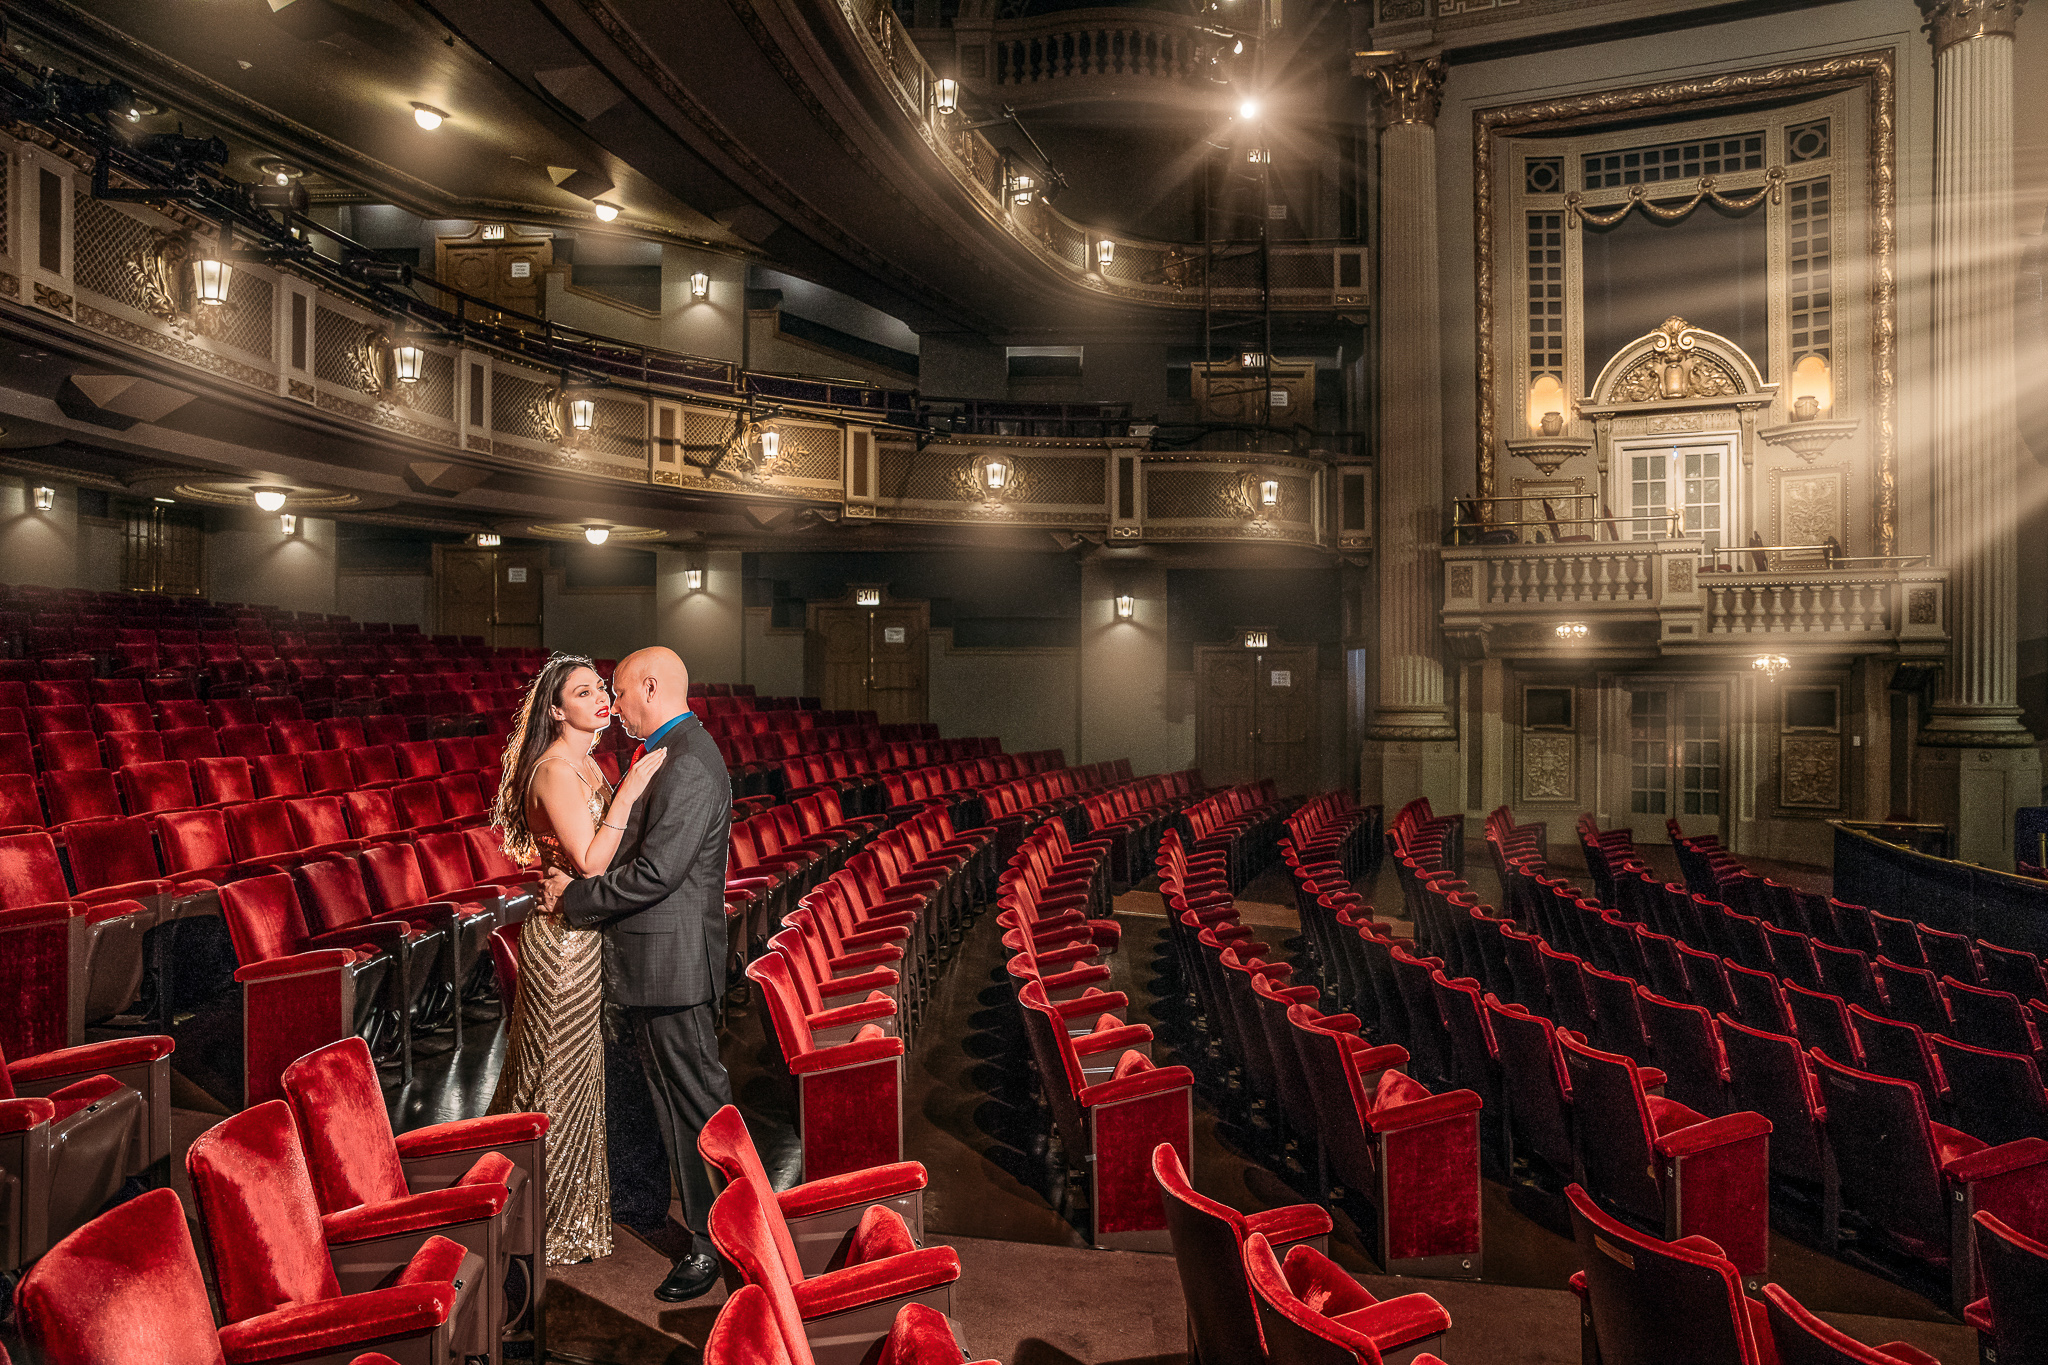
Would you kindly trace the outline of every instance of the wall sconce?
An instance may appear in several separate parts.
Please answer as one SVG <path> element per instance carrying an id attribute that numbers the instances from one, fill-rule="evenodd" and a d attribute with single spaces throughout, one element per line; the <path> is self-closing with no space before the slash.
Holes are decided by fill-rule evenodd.
<path id="1" fill-rule="evenodd" d="M 1269 633 L 1265 631 L 1246 631 L 1243 637 L 1244 648 L 1255 650 L 1262 650 L 1269 647 Z"/>
<path id="2" fill-rule="evenodd" d="M 1001 455 L 989 455 L 978 461 L 975 467 L 976 480 L 983 495 L 990 502 L 1002 502 L 1016 485 L 1016 470 L 1013 462 L 1009 457 Z"/>
<path id="3" fill-rule="evenodd" d="M 295 514 L 283 513 L 280 517 L 280 525 L 282 534 L 288 537 L 298 535 L 298 518 Z"/>
<path id="4" fill-rule="evenodd" d="M 416 384 L 423 378 L 425 349 L 412 337 L 402 337 L 392 347 L 391 352 L 394 378 L 401 384 Z"/>
<path id="5" fill-rule="evenodd" d="M 692 297 L 700 299 L 707 297 L 710 280 L 708 274 L 700 271 L 690 275 L 689 281 Z"/>
<path id="6" fill-rule="evenodd" d="M 684 585 L 687 591 L 694 592 L 703 590 L 703 570 L 693 568 L 684 570 Z"/>
<path id="7" fill-rule="evenodd" d="M 204 255 L 196 257 L 191 262 L 194 280 L 194 297 L 197 304 L 222 305 L 228 301 L 232 283 L 233 266 L 221 258 L 218 251 L 210 250 Z"/>
<path id="8" fill-rule="evenodd" d="M 55 489 L 51 487 L 38 485 L 32 491 L 33 507 L 39 511 L 51 511 L 54 506 Z"/>
<path id="9" fill-rule="evenodd" d="M 569 400 L 568 405 L 571 427 L 578 433 L 588 433 L 594 430 L 596 415 L 595 400 L 588 397 L 578 397 Z"/>
<path id="10" fill-rule="evenodd" d="M 610 534 L 610 528 L 604 525 L 596 524 L 588 524 L 583 527 L 584 538 L 591 546 L 601 546 L 607 542 Z"/>
<path id="11" fill-rule="evenodd" d="M 262 511 L 268 513 L 277 513 L 285 506 L 288 496 L 288 490 L 275 487 L 257 487 L 252 490 L 252 498 L 256 506 Z"/>
<path id="12" fill-rule="evenodd" d="M 1532 433 L 1553 436 L 1561 431 L 1565 402 L 1565 395 L 1560 381 L 1554 376 L 1546 374 L 1536 378 L 1530 387 L 1525 414 L 1528 427 Z"/>
<path id="13" fill-rule="evenodd" d="M 1584 622 L 1566 622 L 1558 624 L 1555 628 L 1555 634 L 1561 641 L 1576 642 L 1585 640 L 1589 633 L 1589 628 Z"/>
<path id="14" fill-rule="evenodd" d="M 1036 193 L 1036 179 L 1028 174 L 1018 172 L 1011 177 L 1010 186 L 1011 197 L 1017 206 L 1028 206 L 1033 200 Z"/>
<path id="15" fill-rule="evenodd" d="M 1773 681 L 1778 675 L 1791 667 L 1791 662 L 1786 656 L 1773 654 L 1758 655 L 1752 662 L 1752 669 Z"/>
<path id="16" fill-rule="evenodd" d="M 1279 501 L 1279 480 L 1269 477 L 1258 480 L 1258 502 L 1262 511 L 1270 512 L 1277 508 Z"/>
<path id="17" fill-rule="evenodd" d="M 863 588 L 855 590 L 855 605 L 862 607 L 878 607 L 881 603 L 881 590 L 874 588 Z"/>
<path id="18" fill-rule="evenodd" d="M 1115 244 L 1113 240 L 1104 238 L 1097 242 L 1095 252 L 1098 269 L 1105 269 L 1113 262 L 1115 250 Z"/>
<path id="19" fill-rule="evenodd" d="M 1811 421 L 1830 411 L 1832 406 L 1832 388 L 1830 367 L 1826 358 L 1816 353 L 1803 357 L 1793 368 L 1790 385 L 1791 408 L 1790 415 L 1792 421 Z"/>
<path id="20" fill-rule="evenodd" d="M 774 465 L 779 456 L 781 433 L 775 429 L 763 427 L 758 434 L 761 453 L 761 466 L 764 470 Z"/>
<path id="21" fill-rule="evenodd" d="M 501 536 L 496 533 L 477 533 L 472 538 L 472 543 L 478 548 L 495 548 L 501 545 Z"/>
<path id="22" fill-rule="evenodd" d="M 943 77 L 934 81 L 933 92 L 934 107 L 940 115 L 951 115 L 958 110 L 959 83 L 955 78 Z"/>
<path id="23" fill-rule="evenodd" d="M 1115 612 L 1117 619 L 1126 621 L 1133 620 L 1135 611 L 1135 598 L 1129 595 L 1120 595 L 1115 598 Z"/>

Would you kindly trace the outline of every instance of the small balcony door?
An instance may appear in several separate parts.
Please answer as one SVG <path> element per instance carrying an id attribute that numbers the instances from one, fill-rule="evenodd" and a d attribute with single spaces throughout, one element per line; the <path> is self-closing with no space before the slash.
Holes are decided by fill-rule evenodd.
<path id="1" fill-rule="evenodd" d="M 1731 527 L 1733 450 L 1728 438 L 1622 447 L 1617 465 L 1618 476 L 1626 479 L 1625 496 L 1629 511 L 1629 536 L 1635 539 L 1656 539 L 1677 533 L 1704 541 L 1711 550 L 1734 544 Z"/>
<path id="2" fill-rule="evenodd" d="M 1626 819 L 1636 839 L 1661 843 L 1668 839 L 1666 819 L 1675 818 L 1685 835 L 1722 834 L 1728 801 L 1728 691 L 1725 683 L 1629 683 L 1623 689 L 1624 709 Z"/>

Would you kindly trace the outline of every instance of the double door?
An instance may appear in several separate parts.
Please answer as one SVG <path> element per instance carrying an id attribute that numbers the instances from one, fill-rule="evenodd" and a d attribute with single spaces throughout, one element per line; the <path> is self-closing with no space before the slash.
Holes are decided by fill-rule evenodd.
<path id="1" fill-rule="evenodd" d="M 1238 645 L 1200 645 L 1195 650 L 1198 698 L 1197 760 L 1206 781 L 1214 786 L 1272 779 L 1282 795 L 1303 795 L 1314 789 L 1318 767 L 1317 732 L 1317 647 L 1312 645 L 1275 645 L 1257 650 Z"/>
<path id="2" fill-rule="evenodd" d="M 1634 837 L 1645 842 L 1665 842 L 1668 838 L 1667 819 L 1675 819 L 1686 836 L 1724 833 L 1724 817 L 1728 803 L 1728 686 L 1724 683 L 1645 682 L 1625 684 L 1621 692 L 1624 708 L 1628 824 Z"/>
<path id="3" fill-rule="evenodd" d="M 810 606 L 806 645 L 806 688 L 828 710 L 874 711 L 880 724 L 924 722 L 928 711 L 928 602 L 855 603 L 817 603 Z"/>
<path id="4" fill-rule="evenodd" d="M 543 633 L 543 576 L 546 566 L 546 551 L 537 549 L 474 549 L 437 546 L 435 554 L 439 633 L 483 638 L 491 647 L 541 647 Z"/>

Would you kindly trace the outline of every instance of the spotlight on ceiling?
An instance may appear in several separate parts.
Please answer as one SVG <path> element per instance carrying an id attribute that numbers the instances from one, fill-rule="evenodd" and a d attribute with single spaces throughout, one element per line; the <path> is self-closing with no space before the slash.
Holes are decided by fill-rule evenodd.
<path id="1" fill-rule="evenodd" d="M 288 497 L 288 490 L 282 488 L 265 486 L 252 489 L 253 501 L 258 508 L 267 513 L 278 513 L 284 506 Z"/>
<path id="2" fill-rule="evenodd" d="M 1247 120 L 1256 120 L 1261 114 L 1261 105 L 1257 100 L 1248 98 L 1241 102 L 1238 108 L 1238 117 Z"/>
<path id="3" fill-rule="evenodd" d="M 418 102 L 412 102 L 411 106 L 416 124 L 423 130 L 432 131 L 438 130 L 450 116 L 446 112 L 432 106 Z"/>
<path id="4" fill-rule="evenodd" d="M 610 527 L 602 525 L 593 524 L 583 527 L 584 538 L 591 546 L 600 546 L 606 543 L 610 534 Z"/>
<path id="5" fill-rule="evenodd" d="M 603 200 L 593 201 L 595 215 L 601 222 L 611 222 L 617 219 L 621 211 L 619 206 Z"/>

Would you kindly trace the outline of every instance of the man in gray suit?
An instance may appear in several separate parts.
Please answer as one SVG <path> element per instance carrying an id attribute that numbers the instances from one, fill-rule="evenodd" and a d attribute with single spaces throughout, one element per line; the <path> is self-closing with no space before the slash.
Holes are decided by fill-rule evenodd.
<path id="1" fill-rule="evenodd" d="M 729 775 L 715 743 L 688 705 L 688 672 L 677 654 L 665 648 L 648 648 L 622 659 L 613 676 L 614 712 L 645 750 L 664 749 L 667 759 L 625 821 L 609 872 L 575 881 L 558 871 L 548 877 L 543 899 L 576 927 L 601 929 L 607 992 L 629 1018 L 693 1244 L 654 1293 L 665 1302 L 683 1302 L 708 1292 L 722 1271 L 707 1229 L 713 1191 L 696 1143 L 702 1127 L 732 1096 L 720 1057 L 715 1014 L 726 958 L 724 894 L 731 800 Z"/>

